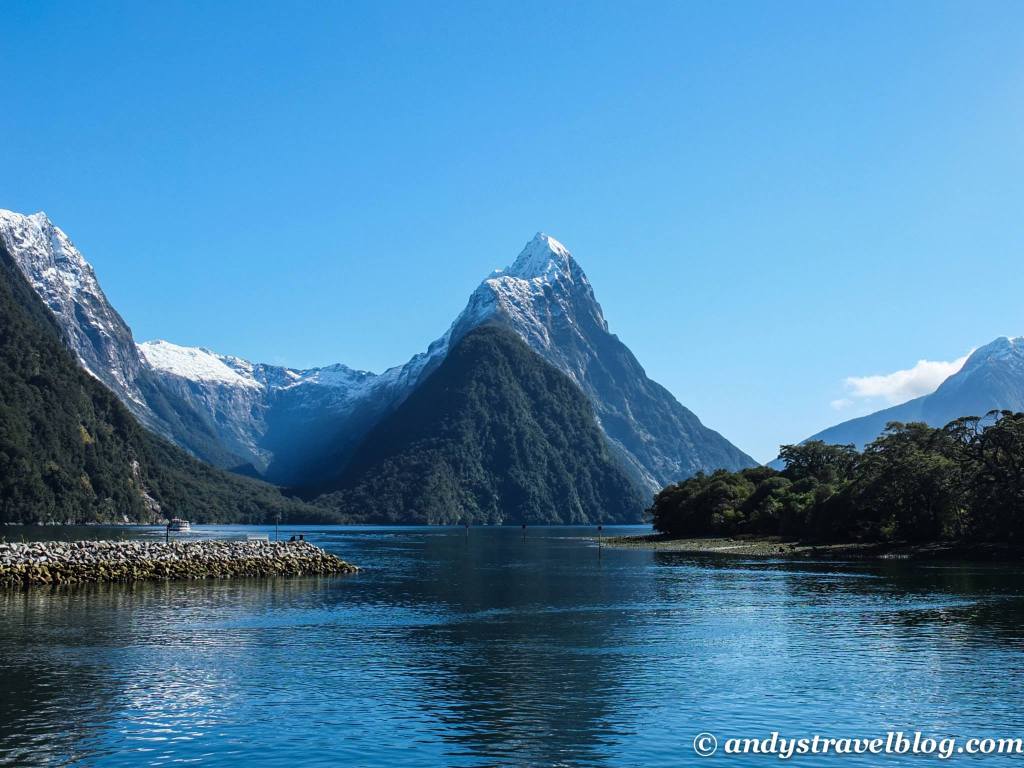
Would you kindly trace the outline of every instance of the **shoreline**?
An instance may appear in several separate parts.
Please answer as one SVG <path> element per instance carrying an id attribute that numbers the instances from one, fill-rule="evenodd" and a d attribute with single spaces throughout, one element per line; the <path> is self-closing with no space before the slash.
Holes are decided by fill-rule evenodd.
<path id="1" fill-rule="evenodd" d="M 886 561 L 891 560 L 925 561 L 930 560 L 956 560 L 977 562 L 1017 561 L 1024 560 L 1024 546 L 1004 544 L 971 542 L 928 542 L 918 543 L 896 542 L 891 543 L 867 542 L 814 543 L 778 537 L 676 537 L 653 533 L 644 535 L 603 537 L 600 542 L 605 546 L 623 549 L 638 549 L 696 555 L 773 559 L 830 559 Z"/>
<path id="2" fill-rule="evenodd" d="M 88 583 L 221 579 L 245 577 L 304 576 L 356 573 L 359 568 L 308 542 L 233 541 L 213 540 L 161 542 L 110 540 L 95 541 L 57 541 L 22 543 L 0 543 L 0 588 L 70 585 Z"/>

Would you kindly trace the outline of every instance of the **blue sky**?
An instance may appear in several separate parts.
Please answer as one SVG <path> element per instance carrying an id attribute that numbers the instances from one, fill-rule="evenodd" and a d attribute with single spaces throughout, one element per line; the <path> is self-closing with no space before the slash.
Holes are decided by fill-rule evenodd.
<path id="1" fill-rule="evenodd" d="M 93 262 L 106 291 L 141 340 L 159 338 L 298 367 L 335 362 L 376 370 L 404 361 L 444 331 L 482 277 L 510 261 L 538 229 L 564 241 L 588 272 L 610 324 L 655 377 L 705 421 L 759 459 L 771 458 L 776 447 L 902 395 L 845 379 L 910 369 L 920 360 L 949 362 L 1000 334 L 1023 334 L 1024 4 L 816 2 L 590 3 L 4 3 L 4 106 L 0 114 L 0 206 L 26 212 L 45 209 Z"/>

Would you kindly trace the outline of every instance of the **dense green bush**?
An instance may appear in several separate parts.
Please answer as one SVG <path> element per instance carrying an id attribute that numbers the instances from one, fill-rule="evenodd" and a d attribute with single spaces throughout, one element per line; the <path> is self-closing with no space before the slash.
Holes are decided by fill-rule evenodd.
<path id="1" fill-rule="evenodd" d="M 661 490 L 650 509 L 656 531 L 679 536 L 756 534 L 788 536 L 819 540 L 868 541 L 1002 540 L 1024 538 L 1024 413 L 1003 412 L 959 419 L 942 428 L 894 422 L 859 455 L 852 446 L 834 446 L 817 441 L 782 447 L 780 455 L 786 466 L 780 473 L 764 467 L 736 472 L 719 471 L 709 475 L 701 474 Z"/>

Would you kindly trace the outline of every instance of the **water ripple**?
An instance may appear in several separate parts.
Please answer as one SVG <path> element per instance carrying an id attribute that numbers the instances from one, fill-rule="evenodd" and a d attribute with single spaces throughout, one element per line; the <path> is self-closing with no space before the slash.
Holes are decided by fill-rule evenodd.
<path id="1" fill-rule="evenodd" d="M 0 763 L 10 765 L 161 766 L 169 764 L 279 766 L 349 764 L 363 766 L 650 766 L 688 764 L 689 742 L 700 729 L 724 735 L 876 735 L 890 729 L 919 729 L 938 735 L 1015 735 L 1024 725 L 1019 709 L 1024 683 L 1018 662 L 1024 645 L 1024 579 L 1018 568 L 803 563 L 725 560 L 596 548 L 575 529 L 533 529 L 525 542 L 516 530 L 386 529 L 335 528 L 303 533 L 367 569 L 359 577 L 106 586 L 0 594 Z M 241 535 L 242 529 L 200 529 L 199 536 Z"/>

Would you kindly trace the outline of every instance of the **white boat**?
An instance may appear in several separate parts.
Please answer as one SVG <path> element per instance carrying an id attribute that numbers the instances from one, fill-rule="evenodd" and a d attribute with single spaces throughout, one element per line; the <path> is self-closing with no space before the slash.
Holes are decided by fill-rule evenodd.
<path id="1" fill-rule="evenodd" d="M 189 521 L 178 518 L 174 518 L 167 524 L 168 531 L 173 532 L 188 532 L 191 530 Z"/>

